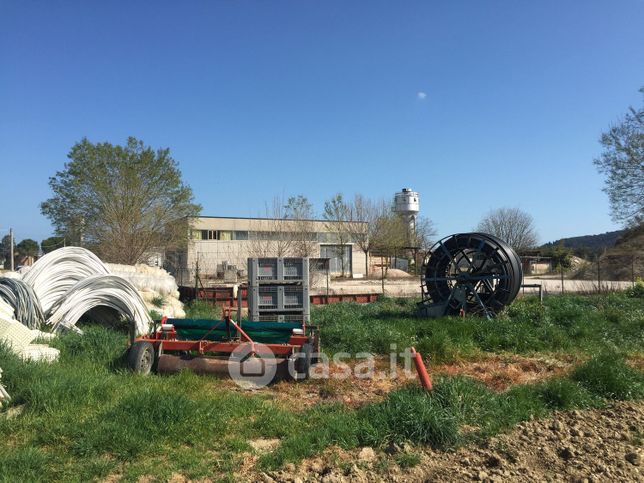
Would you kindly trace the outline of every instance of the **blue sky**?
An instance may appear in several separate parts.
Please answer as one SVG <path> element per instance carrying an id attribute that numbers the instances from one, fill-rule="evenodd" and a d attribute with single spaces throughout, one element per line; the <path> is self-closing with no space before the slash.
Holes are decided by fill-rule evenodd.
<path id="1" fill-rule="evenodd" d="M 130 134 L 155 147 L 169 147 L 206 215 L 258 216 L 275 195 L 306 194 L 320 212 L 324 201 L 337 192 L 387 198 L 404 186 L 420 191 L 422 213 L 435 221 L 439 235 L 471 230 L 489 209 L 516 205 L 533 215 L 542 241 L 617 229 L 609 218 L 607 197 L 591 160 L 600 153 L 599 135 L 631 106 L 642 102 L 638 90 L 644 83 L 644 1 L 382 1 L 109 1 L 0 1 L 0 232 L 12 225 L 18 239 L 30 237 L 39 240 L 51 234 L 50 223 L 39 213 L 39 203 L 49 196 L 48 177 L 63 168 L 70 147 L 86 135 L 90 140 L 123 143 Z"/>

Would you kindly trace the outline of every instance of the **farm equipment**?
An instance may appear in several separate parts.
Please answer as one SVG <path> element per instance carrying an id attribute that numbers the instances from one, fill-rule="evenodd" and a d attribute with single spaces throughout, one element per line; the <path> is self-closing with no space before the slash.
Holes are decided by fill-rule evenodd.
<path id="1" fill-rule="evenodd" d="M 223 376 L 259 377 L 272 376 L 265 383 L 288 378 L 299 380 L 308 378 L 313 353 L 319 351 L 319 341 L 317 330 L 306 326 L 305 322 L 280 322 L 234 321 L 228 308 L 223 310 L 223 320 L 180 319 L 163 318 L 150 334 L 136 338 L 128 352 L 128 366 L 137 373 L 147 374 L 153 371 L 161 373 L 174 373 L 186 369 L 201 373 Z"/>
<path id="2" fill-rule="evenodd" d="M 521 262 L 515 251 L 503 241 L 491 235 L 480 233 L 462 233 L 449 236 L 437 242 L 430 250 L 424 261 L 421 280 L 422 300 L 419 304 L 419 313 L 426 316 L 463 315 L 467 313 L 479 314 L 490 318 L 512 302 L 519 292 L 523 277 Z"/>

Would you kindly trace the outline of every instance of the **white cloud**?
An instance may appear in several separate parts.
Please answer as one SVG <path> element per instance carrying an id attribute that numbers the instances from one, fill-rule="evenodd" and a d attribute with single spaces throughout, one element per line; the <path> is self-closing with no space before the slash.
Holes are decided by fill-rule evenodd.
<path id="1" fill-rule="evenodd" d="M 420 100 L 425 100 L 427 97 L 427 93 L 422 91 L 418 91 L 420 92 L 417 92 L 417 98 Z"/>

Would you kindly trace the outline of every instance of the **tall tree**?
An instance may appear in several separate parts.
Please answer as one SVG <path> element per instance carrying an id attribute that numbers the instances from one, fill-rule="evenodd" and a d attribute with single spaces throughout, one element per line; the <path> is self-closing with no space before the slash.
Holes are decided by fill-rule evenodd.
<path id="1" fill-rule="evenodd" d="M 50 179 L 49 183 L 54 195 L 41 204 L 41 212 L 51 220 L 57 235 L 65 237 L 70 244 L 86 245 L 97 252 L 106 261 L 131 264 L 141 261 L 148 250 L 184 246 L 188 239 L 189 229 L 189 217 L 198 215 L 201 207 L 193 202 L 192 189 L 182 181 L 181 173 L 176 162 L 170 155 L 169 149 L 154 150 L 131 136 L 124 146 L 101 143 L 94 144 L 85 138 L 71 148 L 65 168 Z"/>
<path id="2" fill-rule="evenodd" d="M 599 158 L 595 159 L 594 163 L 600 172 L 606 175 L 604 191 L 609 197 L 612 219 L 628 226 L 636 226 L 644 221 L 644 105 L 637 110 L 631 107 L 620 123 L 611 127 L 608 132 L 602 134 L 600 141 L 604 149 Z M 639 90 L 644 96 L 644 86 Z"/>
<path id="3" fill-rule="evenodd" d="M 45 239 L 41 241 L 40 246 L 43 253 L 46 254 L 61 247 L 65 246 L 65 241 L 64 237 L 53 236 Z"/>
<path id="4" fill-rule="evenodd" d="M 327 222 L 326 227 L 327 231 L 333 234 L 335 239 L 334 241 L 336 248 L 335 252 L 341 263 L 341 274 L 343 278 L 346 273 L 346 259 L 345 248 L 351 240 L 351 233 L 349 223 L 351 220 L 351 209 L 340 192 L 325 202 L 324 208 L 323 217 Z"/>
<path id="5" fill-rule="evenodd" d="M 315 231 L 315 226 L 312 220 L 315 216 L 313 210 L 313 206 L 305 196 L 300 194 L 300 195 L 289 197 L 284 207 L 284 215 L 286 219 L 293 220 L 291 224 L 292 250 L 294 256 L 301 257 L 306 257 L 319 256 L 317 240 L 317 234 Z"/>
<path id="6" fill-rule="evenodd" d="M 10 261 L 11 257 L 11 235 L 5 235 L 0 242 L 0 258 L 4 262 Z M 15 238 L 13 244 L 15 250 Z M 9 265 L 8 262 L 4 264 Z"/>
<path id="7" fill-rule="evenodd" d="M 314 215 L 313 206 L 305 196 L 300 194 L 300 195 L 289 197 L 284 206 L 284 217 L 288 219 L 313 219 Z"/>
<path id="8" fill-rule="evenodd" d="M 477 231 L 490 234 L 503 240 L 513 248 L 518 251 L 533 247 L 537 244 L 538 239 L 532 216 L 518 208 L 499 208 L 488 213 L 477 226 Z"/>
<path id="9" fill-rule="evenodd" d="M 39 250 L 39 246 L 38 242 L 32 239 L 25 239 L 16 245 L 16 250 L 19 255 L 24 256 L 28 256 L 37 257 Z"/>
<path id="10" fill-rule="evenodd" d="M 253 233 L 250 239 L 249 249 L 251 257 L 283 257 L 292 255 L 293 249 L 293 236 L 289 229 L 289 223 L 285 215 L 285 204 L 283 198 L 279 196 L 275 196 L 270 204 L 265 204 L 265 218 L 261 222 L 261 228 Z"/>

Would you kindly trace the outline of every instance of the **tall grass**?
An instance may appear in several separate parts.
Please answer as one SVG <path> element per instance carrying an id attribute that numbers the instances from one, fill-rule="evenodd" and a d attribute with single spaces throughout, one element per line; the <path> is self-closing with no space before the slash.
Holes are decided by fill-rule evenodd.
<path id="1" fill-rule="evenodd" d="M 350 449 L 362 445 L 380 446 L 407 441 L 439 448 L 449 448 L 487 437 L 526 419 L 548 415 L 551 411 L 600 406 L 608 400 L 644 397 L 643 373 L 629 367 L 620 356 L 605 349 L 616 346 L 622 350 L 642 350 L 642 300 L 617 293 L 599 297 L 565 297 L 549 300 L 543 308 L 531 300 L 521 300 L 500 318 L 491 321 L 469 318 L 417 319 L 413 314 L 414 302 L 390 300 L 364 306 L 337 304 L 316 310 L 314 317 L 322 326 L 322 341 L 329 350 L 388 352 L 392 341 L 401 349 L 411 344 L 445 359 L 472 355 L 482 351 L 506 350 L 519 352 L 557 349 L 595 351 L 599 354 L 575 370 L 571 376 L 512 388 L 501 395 L 464 376 L 439 378 L 431 395 L 414 386 L 391 392 L 383 401 L 354 409 L 338 404 L 321 403 L 302 412 L 295 402 L 287 408 L 267 394 L 239 393 L 217 379 L 186 373 L 176 375 L 141 377 L 128 372 L 122 363 L 128 336 L 105 328 L 85 327 L 85 335 L 67 334 L 54 341 L 61 352 L 59 363 L 26 363 L 0 346 L 0 367 L 4 368 L 3 383 L 13 397 L 12 406 L 23 405 L 23 414 L 12 419 L 0 414 L 0 481 L 88 481 L 116 474 L 131 482 L 145 475 L 158 480 L 169 479 L 174 472 L 190 478 L 222 477 L 239 466 L 246 453 L 253 452 L 248 441 L 257 438 L 280 438 L 279 448 L 259 458 L 262 468 L 272 468 L 318 453 L 331 444 Z M 197 306 L 193 314 L 207 315 L 206 308 Z"/>
<path id="2" fill-rule="evenodd" d="M 644 350 L 644 300 L 624 293 L 612 293 L 592 296 L 564 296 L 547 298 L 542 306 L 536 298 L 523 298 L 517 301 L 498 317 L 492 320 L 475 317 L 418 318 L 415 314 L 415 301 L 385 299 L 373 304 L 363 305 L 347 303 L 314 308 L 313 319 L 321 325 L 323 349 L 329 352 L 346 351 L 354 353 L 362 351 L 384 354 L 390 353 L 390 344 L 396 344 L 398 348 L 413 346 L 436 362 L 447 362 L 476 355 L 482 352 L 500 352 L 527 353 L 537 351 L 584 351 L 592 354 L 608 349 L 632 352 Z"/>

